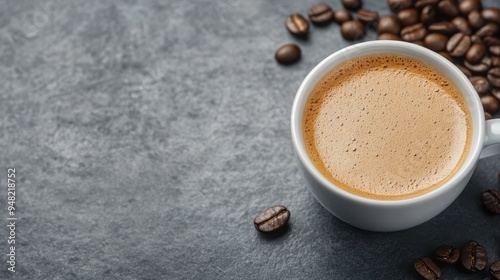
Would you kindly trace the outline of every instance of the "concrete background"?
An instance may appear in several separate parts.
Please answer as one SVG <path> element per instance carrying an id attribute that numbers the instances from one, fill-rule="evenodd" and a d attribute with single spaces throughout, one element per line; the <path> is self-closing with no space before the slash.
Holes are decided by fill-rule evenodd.
<path id="1" fill-rule="evenodd" d="M 447 210 L 429 222 L 408 230 L 392 233 L 373 233 L 357 229 L 340 221 L 323 209 L 306 188 L 294 158 L 289 129 L 289 116 L 294 95 L 303 78 L 324 57 L 352 43 L 342 40 L 336 23 L 320 28 L 313 26 L 308 40 L 299 40 L 290 35 L 283 26 L 285 17 L 294 12 L 305 13 L 317 1 L 257 0 L 128 1 L 24 0 L 0 1 L 0 221 L 0 279 L 414 279 L 413 263 L 418 257 L 431 254 L 438 245 L 447 243 L 458 246 L 473 238 L 488 248 L 491 260 L 500 260 L 500 217 L 490 215 L 481 208 L 480 193 L 489 188 L 498 188 L 499 156 L 480 161 L 467 189 Z M 17 184 L 16 273 L 7 272 L 7 168 L 16 168 Z M 292 211 L 289 226 L 284 233 L 266 236 L 253 229 L 253 217 L 275 203 L 285 205 Z M 289 41 L 299 44 L 303 52 L 303 60 L 291 66 L 280 66 L 274 60 L 274 51 Z M 443 268 L 444 279 L 486 279 L 487 271 L 472 276 L 456 268 Z M 376 0 L 364 5 L 383 14 L 389 13 L 384 0 Z M 327 2 L 335 9 L 341 8 L 339 0 Z M 500 6 L 496 0 L 488 0 L 486 4 Z M 374 39 L 372 31 L 364 40 Z"/>

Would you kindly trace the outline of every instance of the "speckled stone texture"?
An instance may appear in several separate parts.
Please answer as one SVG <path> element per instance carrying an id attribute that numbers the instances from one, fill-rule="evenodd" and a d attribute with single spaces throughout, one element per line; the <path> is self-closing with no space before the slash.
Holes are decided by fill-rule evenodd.
<path id="1" fill-rule="evenodd" d="M 315 65 L 328 55 L 352 43 L 342 40 L 337 24 L 312 28 L 308 40 L 297 40 L 284 29 L 284 17 L 293 12 L 305 13 L 316 1 L 258 0 L 126 1 L 26 0 L 4 1 L 0 10 L 0 213 L 0 279 L 414 279 L 413 262 L 419 257 L 430 254 L 441 242 L 459 246 L 470 239 L 475 239 L 489 250 L 491 261 L 500 259 L 500 216 L 491 216 L 481 207 L 480 194 L 487 188 L 499 188 L 497 172 L 500 168 L 500 157 L 492 157 L 480 162 L 466 190 L 449 208 L 433 220 L 412 229 L 393 233 L 373 233 L 351 227 L 328 213 L 309 192 L 295 162 L 289 130 L 289 116 L 294 95 L 302 80 Z M 7 168 L 16 168 L 17 185 L 16 273 L 7 272 Z M 253 217 L 274 204 L 283 204 L 291 210 L 290 226 L 282 234 L 262 235 L 253 228 Z M 302 47 L 303 57 L 299 63 L 286 67 L 276 64 L 273 55 L 278 46 L 294 41 Z M 443 268 L 443 277 L 447 279 L 486 279 L 487 271 L 472 276 L 456 268 Z M 384 0 L 366 2 L 365 7 L 389 14 Z M 328 2 L 335 9 L 342 7 L 337 0 Z M 488 0 L 486 5 L 500 5 L 494 0 Z M 365 40 L 374 39 L 374 31 Z"/>

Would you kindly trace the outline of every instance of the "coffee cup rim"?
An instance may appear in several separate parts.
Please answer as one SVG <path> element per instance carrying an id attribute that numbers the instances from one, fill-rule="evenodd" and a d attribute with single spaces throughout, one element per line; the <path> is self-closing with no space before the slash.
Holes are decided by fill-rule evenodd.
<path id="1" fill-rule="evenodd" d="M 297 156 L 309 173 L 320 183 L 322 187 L 341 196 L 346 199 L 368 204 L 377 205 L 394 206 L 412 204 L 427 200 L 446 192 L 469 178 L 465 177 L 474 170 L 483 146 L 485 131 L 484 113 L 480 100 L 468 78 L 451 62 L 439 54 L 415 44 L 399 41 L 379 40 L 354 44 L 335 52 L 324 59 L 311 70 L 301 84 L 297 92 L 292 106 L 291 123 L 292 142 Z M 395 54 L 412 57 L 421 61 L 425 58 L 445 68 L 447 73 L 441 73 L 450 79 L 454 77 L 459 80 L 459 84 L 455 83 L 461 94 L 470 101 L 466 104 L 472 118 L 471 125 L 472 133 L 469 151 L 467 157 L 456 174 L 439 187 L 435 189 L 418 196 L 409 198 L 389 200 L 370 198 L 357 195 L 347 191 L 337 186 L 324 177 L 314 165 L 308 155 L 304 143 L 302 133 L 302 120 L 305 103 L 310 93 L 307 89 L 315 86 L 319 80 L 329 71 L 341 63 L 354 58 L 373 54 Z"/>

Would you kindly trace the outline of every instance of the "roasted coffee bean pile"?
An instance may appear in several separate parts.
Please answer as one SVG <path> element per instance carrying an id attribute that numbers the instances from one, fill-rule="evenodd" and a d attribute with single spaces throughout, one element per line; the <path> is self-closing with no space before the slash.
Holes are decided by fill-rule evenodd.
<path id="1" fill-rule="evenodd" d="M 487 250 L 476 241 L 471 240 L 462 245 L 461 249 L 452 245 L 444 244 L 438 247 L 434 252 L 433 257 L 422 257 L 415 261 L 414 266 L 417 273 L 425 279 L 441 279 L 442 273 L 440 266 L 453 266 L 457 263 L 460 263 L 461 267 L 467 271 L 473 273 L 483 271 L 488 265 L 488 255 Z M 495 261 L 490 264 L 490 274 L 492 279 L 500 279 L 500 261 Z"/>
<path id="2" fill-rule="evenodd" d="M 326 25 L 333 21 L 339 24 L 342 37 L 347 40 L 361 40 L 370 29 L 376 31 L 378 40 L 401 40 L 417 44 L 431 49 L 457 65 L 460 70 L 469 78 L 481 99 L 485 113 L 485 118 L 490 119 L 500 108 L 500 7 L 483 7 L 481 0 L 387 0 L 387 4 L 394 14 L 380 17 L 378 12 L 363 8 L 362 0 L 341 0 L 344 9 L 334 11 L 327 3 L 320 3 L 310 8 L 307 13 L 307 18 L 299 13 L 289 15 L 285 21 L 285 27 L 293 35 L 306 38 L 310 30 L 310 22 L 315 25 Z M 289 64 L 299 61 L 301 56 L 300 48 L 294 44 L 289 44 L 279 49 L 276 53 L 275 57 L 278 62 L 284 64 Z"/>
<path id="3" fill-rule="evenodd" d="M 488 264 L 488 254 L 486 249 L 477 242 L 472 240 L 465 243 L 461 250 L 457 247 L 446 244 L 439 246 L 435 251 L 433 257 L 434 261 L 428 257 L 422 257 L 415 261 L 414 267 L 418 274 L 425 279 L 441 279 L 441 269 L 439 265 L 446 265 L 451 266 L 458 262 L 466 270 L 470 272 L 478 272 L 484 270 Z M 486 210 L 493 214 L 500 214 L 500 191 L 493 189 L 489 189 L 482 193 L 482 202 Z M 491 279 L 500 279 L 500 260 L 491 263 L 489 270 Z"/>

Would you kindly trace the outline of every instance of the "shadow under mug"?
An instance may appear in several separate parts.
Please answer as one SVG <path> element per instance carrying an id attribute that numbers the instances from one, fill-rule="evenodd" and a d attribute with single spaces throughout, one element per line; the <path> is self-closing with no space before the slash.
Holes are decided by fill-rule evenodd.
<path id="1" fill-rule="evenodd" d="M 380 40 L 361 43 L 347 47 L 331 55 L 318 64 L 306 77 L 297 91 L 292 108 L 291 119 L 291 132 L 294 149 L 302 172 L 310 190 L 323 207 L 340 219 L 356 227 L 367 230 L 385 232 L 407 229 L 428 221 L 446 209 L 458 196 L 464 189 L 471 177 L 479 159 L 489 156 L 500 154 L 500 119 L 496 119 L 485 121 L 482 104 L 474 88 L 466 76 L 452 63 L 440 55 L 423 47 L 405 42 Z M 414 58 L 434 68 L 444 75 L 454 83 L 464 97 L 472 119 L 472 135 L 469 152 L 461 167 L 455 175 L 436 189 L 416 197 L 398 200 L 380 200 L 362 197 L 346 191 L 326 179 L 316 168 L 309 157 L 305 147 L 302 132 L 302 120 L 304 108 L 309 95 L 320 79 L 336 66 L 353 58 L 377 54 L 396 54 Z"/>

